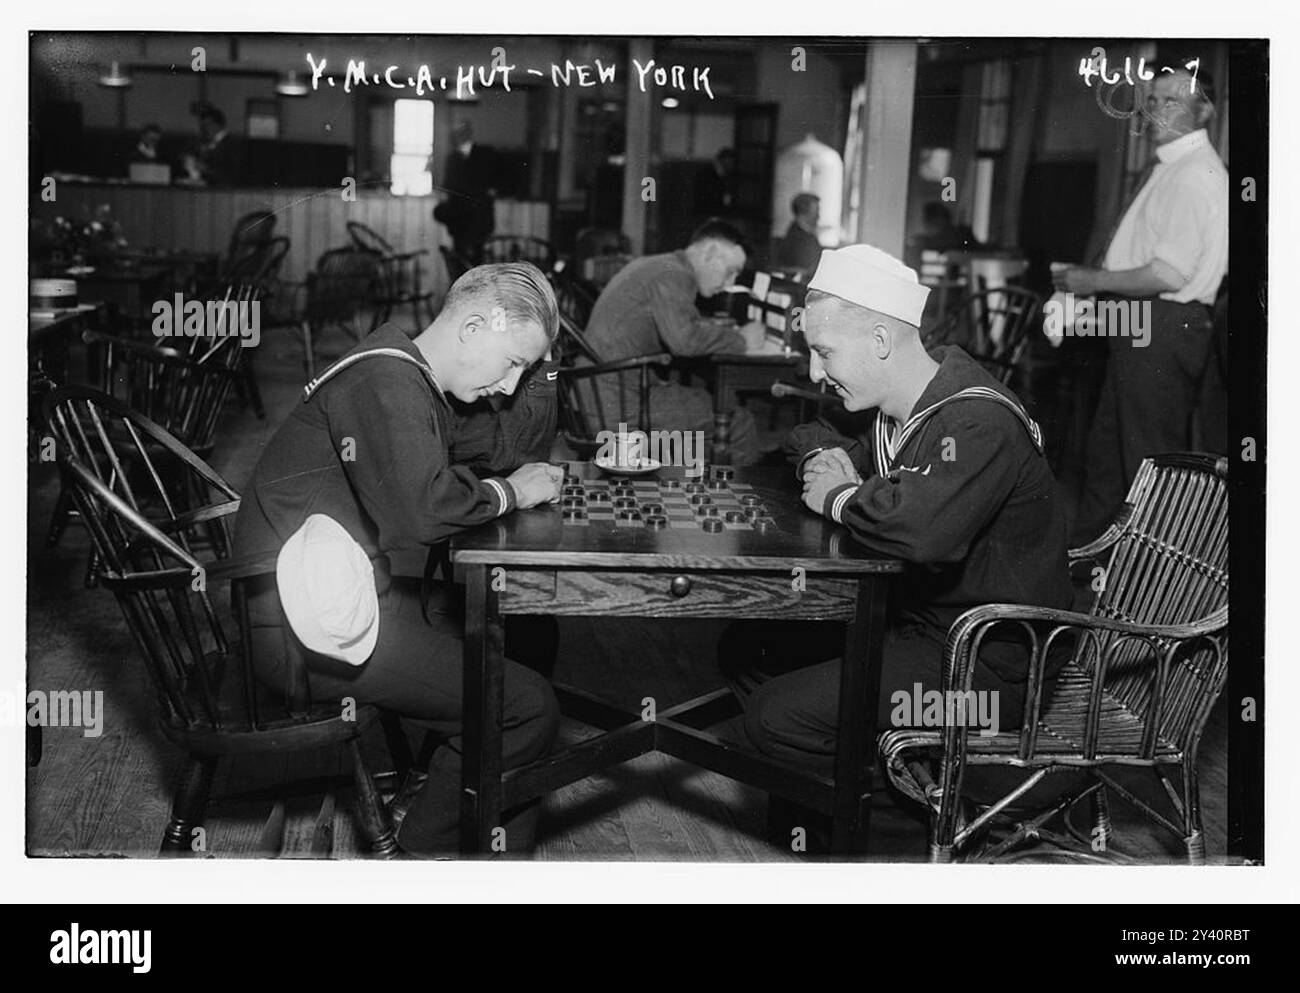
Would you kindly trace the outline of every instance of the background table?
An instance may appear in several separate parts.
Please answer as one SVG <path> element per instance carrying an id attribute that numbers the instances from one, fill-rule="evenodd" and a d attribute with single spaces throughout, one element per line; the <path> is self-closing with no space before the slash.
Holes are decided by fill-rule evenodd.
<path id="1" fill-rule="evenodd" d="M 790 376 L 798 380 L 806 378 L 808 370 L 808 356 L 796 351 L 788 354 L 761 351 L 752 353 L 714 355 L 709 357 L 713 377 L 714 433 L 710 457 L 715 463 L 724 464 L 730 459 L 731 429 L 734 409 L 740 401 L 740 393 L 748 391 L 770 396 L 769 391 L 773 382 Z"/>
<path id="2" fill-rule="evenodd" d="M 664 751 L 832 816 L 832 852 L 864 852 L 868 824 L 869 774 L 877 714 L 887 577 L 901 571 L 901 562 L 871 558 L 856 547 L 843 529 L 804 509 L 789 469 L 737 469 L 734 481 L 751 484 L 777 523 L 768 533 L 728 530 L 717 533 L 671 528 L 655 531 L 607 522 L 584 525 L 563 522 L 558 505 L 519 511 L 453 538 L 451 556 L 457 578 L 468 587 L 464 663 L 464 732 L 461 846 L 464 853 L 488 852 L 502 811 L 649 751 Z M 723 741 L 705 729 L 739 712 L 730 690 L 719 690 L 658 713 L 654 722 L 605 702 L 586 690 L 556 686 L 564 713 L 607 732 L 535 763 L 505 772 L 502 759 L 503 617 L 512 614 L 571 616 L 819 620 L 844 623 L 846 665 L 842 666 L 838 746 L 833 780 L 768 759 L 747 747 Z M 601 475 L 593 466 L 573 463 L 569 470 L 583 480 Z M 661 470 L 659 478 L 687 479 L 681 468 Z M 636 665 L 630 659 L 611 659 L 611 665 Z"/>

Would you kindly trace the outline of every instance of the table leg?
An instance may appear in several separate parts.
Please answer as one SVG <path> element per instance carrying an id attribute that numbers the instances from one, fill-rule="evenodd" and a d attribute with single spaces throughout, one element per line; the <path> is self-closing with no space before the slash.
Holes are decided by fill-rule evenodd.
<path id="1" fill-rule="evenodd" d="M 505 850 L 510 842 L 504 836 L 501 814 L 502 783 L 503 635 L 498 594 L 491 586 L 491 568 L 484 564 L 466 568 L 466 629 L 464 641 L 462 783 L 460 817 L 460 848 L 465 855 Z"/>
<path id="2" fill-rule="evenodd" d="M 847 627 L 841 676 L 837 747 L 834 767 L 835 785 L 831 845 L 831 854 L 842 855 L 866 852 L 869 824 L 870 774 L 874 756 L 885 626 L 886 583 L 882 577 L 870 576 L 859 580 L 854 620 Z"/>
<path id="3" fill-rule="evenodd" d="M 714 424 L 713 441 L 710 448 L 709 459 L 712 464 L 730 464 L 730 438 L 732 418 L 732 389 L 727 365 L 718 363 L 713 370 L 713 406 Z"/>
<path id="4" fill-rule="evenodd" d="M 730 436 L 732 416 L 730 410 L 724 411 L 715 411 L 714 418 L 714 434 L 713 443 L 711 447 L 710 460 L 713 464 L 730 464 Z"/>

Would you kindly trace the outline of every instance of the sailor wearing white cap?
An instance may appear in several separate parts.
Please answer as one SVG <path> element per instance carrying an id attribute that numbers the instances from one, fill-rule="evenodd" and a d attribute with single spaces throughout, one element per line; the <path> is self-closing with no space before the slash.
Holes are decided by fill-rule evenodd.
<path id="1" fill-rule="evenodd" d="M 928 291 L 910 268 L 874 246 L 856 245 L 824 252 L 809 288 L 803 320 L 813 381 L 830 383 L 849 411 L 875 411 L 867 431 L 852 439 L 824 421 L 798 426 L 787 448 L 804 483 L 804 502 L 813 511 L 841 524 L 867 553 L 902 559 L 909 567 L 891 593 L 894 622 L 886 636 L 878 726 L 889 727 L 894 690 L 941 689 L 943 646 L 950 625 L 968 608 L 985 603 L 1006 602 L 1068 608 L 1073 598 L 1067 567 L 1064 518 L 1037 427 L 1014 396 L 957 346 L 926 351 L 918 327 Z M 762 752 L 831 774 L 838 710 L 840 638 L 796 622 L 735 624 L 724 638 L 718 657 L 734 687 L 759 686 L 745 701 L 747 732 Z M 999 690 L 1002 727 L 1015 727 L 1022 719 L 1026 660 L 1018 645 L 989 646 L 976 670 L 974 689 Z"/>

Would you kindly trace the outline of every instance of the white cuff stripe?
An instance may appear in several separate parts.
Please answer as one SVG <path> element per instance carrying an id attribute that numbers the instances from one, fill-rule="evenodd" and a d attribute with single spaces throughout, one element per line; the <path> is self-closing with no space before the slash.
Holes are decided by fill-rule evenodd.
<path id="1" fill-rule="evenodd" d="M 845 490 L 832 502 L 831 513 L 832 519 L 837 523 L 841 523 L 841 518 L 844 506 L 857 490 L 850 488 Z"/>
<path id="2" fill-rule="evenodd" d="M 501 483 L 494 479 L 484 479 L 484 482 L 492 488 L 496 495 L 499 505 L 495 516 L 500 516 L 505 513 L 508 503 L 508 498 Z"/>

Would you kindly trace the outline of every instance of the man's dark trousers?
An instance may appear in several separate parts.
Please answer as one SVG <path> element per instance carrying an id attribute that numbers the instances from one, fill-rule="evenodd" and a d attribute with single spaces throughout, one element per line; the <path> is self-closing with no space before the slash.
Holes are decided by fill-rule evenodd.
<path id="1" fill-rule="evenodd" d="M 379 597 L 379 638 L 371 658 L 360 668 L 312 655 L 308 659 L 310 691 L 314 700 L 353 698 L 357 703 L 376 705 L 422 723 L 443 740 L 428 766 L 429 777 L 399 827 L 397 839 L 403 849 L 418 854 L 454 855 L 458 848 L 462 713 L 463 633 L 461 590 L 447 583 L 434 584 L 426 612 L 421 603 L 420 581 L 395 577 Z M 553 745 L 559 724 L 559 707 L 546 677 L 512 659 L 531 663 L 547 671 L 555 655 L 554 624 L 506 624 L 502 741 L 504 768 L 509 769 L 546 756 Z M 252 592 L 249 602 L 253 656 L 259 679 L 280 690 L 286 682 L 286 650 L 278 598 L 273 581 Z M 522 854 L 532 849 L 538 804 L 532 804 L 506 817 L 506 852 Z"/>
<path id="2" fill-rule="evenodd" d="M 1123 301 L 1134 308 L 1150 303 L 1151 314 L 1146 347 L 1137 347 L 1131 333 L 1134 313 L 1130 313 L 1130 337 L 1108 336 L 1108 365 L 1087 445 L 1084 492 L 1070 544 L 1077 547 L 1100 536 L 1120 508 L 1143 457 L 1188 450 L 1191 439 L 1191 420 L 1200 395 L 1202 378 L 1210 352 L 1212 329 L 1209 308 L 1200 303 L 1177 303 L 1154 299 Z M 1099 330 L 1104 333 L 1115 330 L 1104 325 Z"/>

